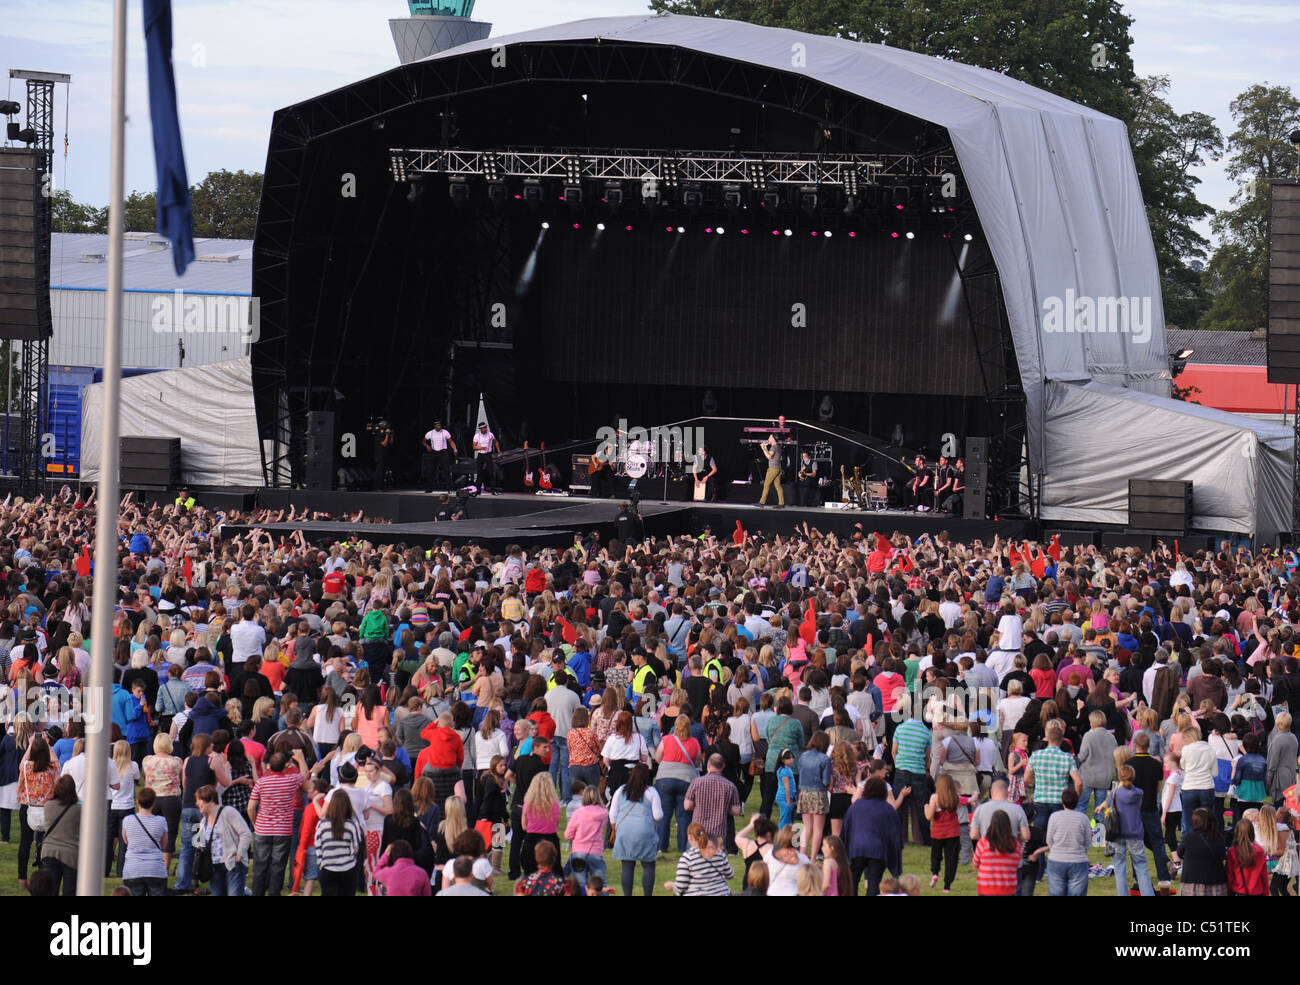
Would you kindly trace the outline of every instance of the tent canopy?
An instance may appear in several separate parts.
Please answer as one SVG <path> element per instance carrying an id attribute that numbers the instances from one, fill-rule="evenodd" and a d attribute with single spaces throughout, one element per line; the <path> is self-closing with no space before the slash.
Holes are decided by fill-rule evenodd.
<path id="1" fill-rule="evenodd" d="M 1128 479 L 1189 480 L 1193 481 L 1193 527 L 1206 530 L 1233 531 L 1271 541 L 1277 534 L 1290 528 L 1292 431 L 1289 427 L 1235 415 L 1220 410 L 1094 382 L 1083 386 L 1052 382 L 1047 387 L 1046 473 L 1041 490 L 1041 518 L 1123 525 L 1128 523 Z"/>

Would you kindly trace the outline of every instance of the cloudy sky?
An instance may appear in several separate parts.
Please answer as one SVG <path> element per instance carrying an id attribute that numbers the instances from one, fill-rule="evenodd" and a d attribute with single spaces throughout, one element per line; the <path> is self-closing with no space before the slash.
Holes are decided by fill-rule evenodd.
<path id="1" fill-rule="evenodd" d="M 174 0 L 176 69 L 188 170 L 192 181 L 214 169 L 262 170 L 272 111 L 394 66 L 396 59 L 387 19 L 407 13 L 401 0 Z M 1196 109 L 1212 114 L 1226 135 L 1232 128 L 1228 102 L 1252 83 L 1285 84 L 1300 92 L 1295 45 L 1300 35 L 1300 5 L 1291 0 L 1131 0 L 1125 6 L 1133 18 L 1134 58 L 1138 74 L 1167 74 L 1171 79 L 1171 102 L 1180 113 Z M 5 0 L 0 33 L 0 67 L 61 71 L 73 75 L 67 114 L 69 156 L 58 160 L 55 179 L 78 199 L 101 205 L 108 200 L 108 111 L 111 77 L 111 2 L 104 0 Z M 644 13 L 645 0 L 478 0 L 475 17 L 492 22 L 494 36 L 584 17 Z M 127 189 L 147 190 L 154 184 L 147 106 L 140 2 L 130 0 Z M 1226 207 L 1234 190 L 1218 163 L 1202 169 L 1202 198 L 1214 207 Z M 65 128 L 63 96 L 60 92 L 55 132 L 61 136 Z M 21 83 L 5 79 L 11 98 L 21 99 Z"/>

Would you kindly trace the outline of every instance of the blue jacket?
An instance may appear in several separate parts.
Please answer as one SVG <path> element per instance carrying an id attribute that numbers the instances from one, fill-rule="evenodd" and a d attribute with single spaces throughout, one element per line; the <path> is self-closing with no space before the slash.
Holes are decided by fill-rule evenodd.
<path id="1" fill-rule="evenodd" d="M 852 803 L 844 819 L 840 835 L 849 858 L 882 859 L 891 873 L 897 877 L 902 874 L 902 830 L 898 812 L 884 800 L 862 798 Z"/>
<path id="2" fill-rule="evenodd" d="M 580 686 L 586 689 L 589 685 L 592 660 L 590 652 L 575 651 L 568 661 L 566 666 L 572 671 Z"/>
<path id="3" fill-rule="evenodd" d="M 140 703 L 131 692 L 125 692 L 128 699 L 126 706 L 126 727 L 123 731 L 123 737 L 129 743 L 146 742 L 149 738 L 149 731 L 148 720 Z"/>
<path id="4" fill-rule="evenodd" d="M 131 536 L 129 547 L 132 554 L 148 554 L 151 546 L 150 540 L 146 534 L 139 532 Z"/>
<path id="5" fill-rule="evenodd" d="M 210 734 L 218 729 L 221 717 L 224 713 L 224 708 L 214 704 L 205 696 L 199 698 L 191 711 L 188 720 L 192 725 L 192 735 Z"/>
<path id="6" fill-rule="evenodd" d="M 133 695 L 122 687 L 120 683 L 114 683 L 111 699 L 111 714 L 112 722 L 118 726 L 122 736 L 126 737 L 130 717 L 133 704 L 137 713 L 139 712 L 139 706 Z"/>

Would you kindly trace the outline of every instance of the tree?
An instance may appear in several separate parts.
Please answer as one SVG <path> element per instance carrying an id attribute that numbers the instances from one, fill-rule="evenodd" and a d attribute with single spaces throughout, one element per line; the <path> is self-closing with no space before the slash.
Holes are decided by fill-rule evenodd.
<path id="1" fill-rule="evenodd" d="M 52 196 L 52 231 L 62 233 L 107 233 L 107 209 L 98 209 L 93 206 L 75 201 L 68 190 L 58 190 Z"/>
<path id="2" fill-rule="evenodd" d="M 1205 329 L 1252 331 L 1265 327 L 1267 320 L 1267 292 L 1269 179 L 1291 175 L 1297 167 L 1297 153 L 1289 140 L 1289 134 L 1300 127 L 1300 103 L 1287 87 L 1253 84 L 1229 104 L 1237 128 L 1227 137 L 1228 161 L 1226 173 L 1240 184 L 1232 199 L 1237 207 L 1217 213 L 1211 225 L 1220 242 L 1207 267 L 1207 281 L 1213 301 L 1198 327 Z"/>
<path id="3" fill-rule="evenodd" d="M 1193 223 L 1213 214 L 1213 209 L 1196 198 L 1195 189 L 1201 182 L 1190 170 L 1222 155 L 1222 135 L 1212 118 L 1203 113 L 1177 114 L 1163 97 L 1169 86 L 1168 76 L 1151 76 L 1139 80 L 1129 132 L 1145 207 L 1161 273 L 1166 321 L 1189 328 L 1197 324 L 1210 302 L 1200 273 L 1188 265 L 1192 259 L 1205 259 L 1209 242 L 1195 230 Z"/>
<path id="4" fill-rule="evenodd" d="M 254 235 L 263 179 L 260 173 L 221 170 L 209 173 L 199 184 L 192 187 L 191 192 L 195 236 L 234 239 L 252 239 Z"/>
<path id="5" fill-rule="evenodd" d="M 126 198 L 124 202 L 125 209 L 124 226 L 126 232 L 147 232 L 151 233 L 156 231 L 156 197 L 154 191 L 144 192 L 133 191 Z"/>

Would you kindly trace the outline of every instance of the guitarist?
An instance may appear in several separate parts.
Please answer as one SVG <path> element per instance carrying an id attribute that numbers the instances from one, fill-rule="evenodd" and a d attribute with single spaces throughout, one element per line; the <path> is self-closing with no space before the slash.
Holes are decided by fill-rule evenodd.
<path id="1" fill-rule="evenodd" d="M 804 450 L 801 455 L 800 467 L 797 474 L 796 494 L 798 506 L 817 506 L 817 487 L 819 479 L 817 463 L 813 460 L 810 451 Z"/>
<path id="2" fill-rule="evenodd" d="M 716 461 L 705 447 L 701 446 L 694 457 L 691 470 L 695 485 L 695 501 L 716 502 L 716 477 L 718 473 L 718 469 Z M 701 496 L 701 486 L 704 490 Z"/>

